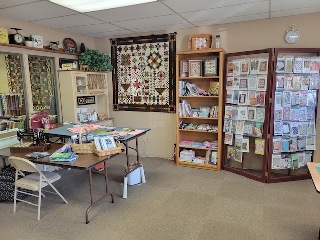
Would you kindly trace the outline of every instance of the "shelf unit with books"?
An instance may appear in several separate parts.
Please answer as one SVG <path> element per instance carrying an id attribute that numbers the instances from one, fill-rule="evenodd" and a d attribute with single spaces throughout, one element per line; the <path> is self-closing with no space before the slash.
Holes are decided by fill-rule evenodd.
<path id="1" fill-rule="evenodd" d="M 222 122 L 222 103 L 223 99 L 222 94 L 224 53 L 224 49 L 205 49 L 207 50 L 187 51 L 179 52 L 176 54 L 177 70 L 177 78 L 176 123 L 176 135 L 177 139 L 176 158 L 176 164 L 180 166 L 185 166 L 203 169 L 216 170 L 221 170 Z"/>

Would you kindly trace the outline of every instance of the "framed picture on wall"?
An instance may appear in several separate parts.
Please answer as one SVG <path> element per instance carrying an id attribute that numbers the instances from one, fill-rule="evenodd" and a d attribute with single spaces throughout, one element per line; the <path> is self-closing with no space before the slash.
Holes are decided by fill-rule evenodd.
<path id="1" fill-rule="evenodd" d="M 202 60 L 189 60 L 189 77 L 198 77 L 202 76 Z"/>

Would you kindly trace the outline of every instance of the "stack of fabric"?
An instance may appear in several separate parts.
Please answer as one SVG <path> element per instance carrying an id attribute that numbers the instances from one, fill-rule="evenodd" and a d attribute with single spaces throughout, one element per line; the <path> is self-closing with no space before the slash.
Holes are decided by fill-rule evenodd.
<path id="1" fill-rule="evenodd" d="M 64 146 L 53 153 L 50 157 L 50 161 L 53 162 L 71 162 L 75 160 L 76 160 L 77 156 L 71 149 L 70 144 L 65 144 Z"/>

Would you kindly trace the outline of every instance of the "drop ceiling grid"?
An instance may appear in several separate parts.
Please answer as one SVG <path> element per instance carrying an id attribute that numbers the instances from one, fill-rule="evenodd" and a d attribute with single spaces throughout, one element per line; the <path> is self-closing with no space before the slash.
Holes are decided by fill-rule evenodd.
<path id="1" fill-rule="evenodd" d="M 239 22 L 302 14 L 320 12 L 320 0 L 219 0 L 162 0 L 155 2 L 113 9 L 96 11 L 87 13 L 81 13 L 58 5 L 45 0 L 12 0 L 8 1 L 0 1 L 0 16 L 17 20 L 28 21 L 40 25 L 60 29 L 67 31 L 90 36 L 109 37 L 116 35 L 135 33 L 139 33 L 168 30 L 176 30 L 186 28 L 228 23 Z"/>

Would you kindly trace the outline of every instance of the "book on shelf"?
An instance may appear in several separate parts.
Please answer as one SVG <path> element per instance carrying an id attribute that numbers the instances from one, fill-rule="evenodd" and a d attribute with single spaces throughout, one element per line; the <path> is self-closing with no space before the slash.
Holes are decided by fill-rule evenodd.
<path id="1" fill-rule="evenodd" d="M 210 107 L 208 106 L 200 106 L 200 117 L 209 117 L 210 111 Z"/>

